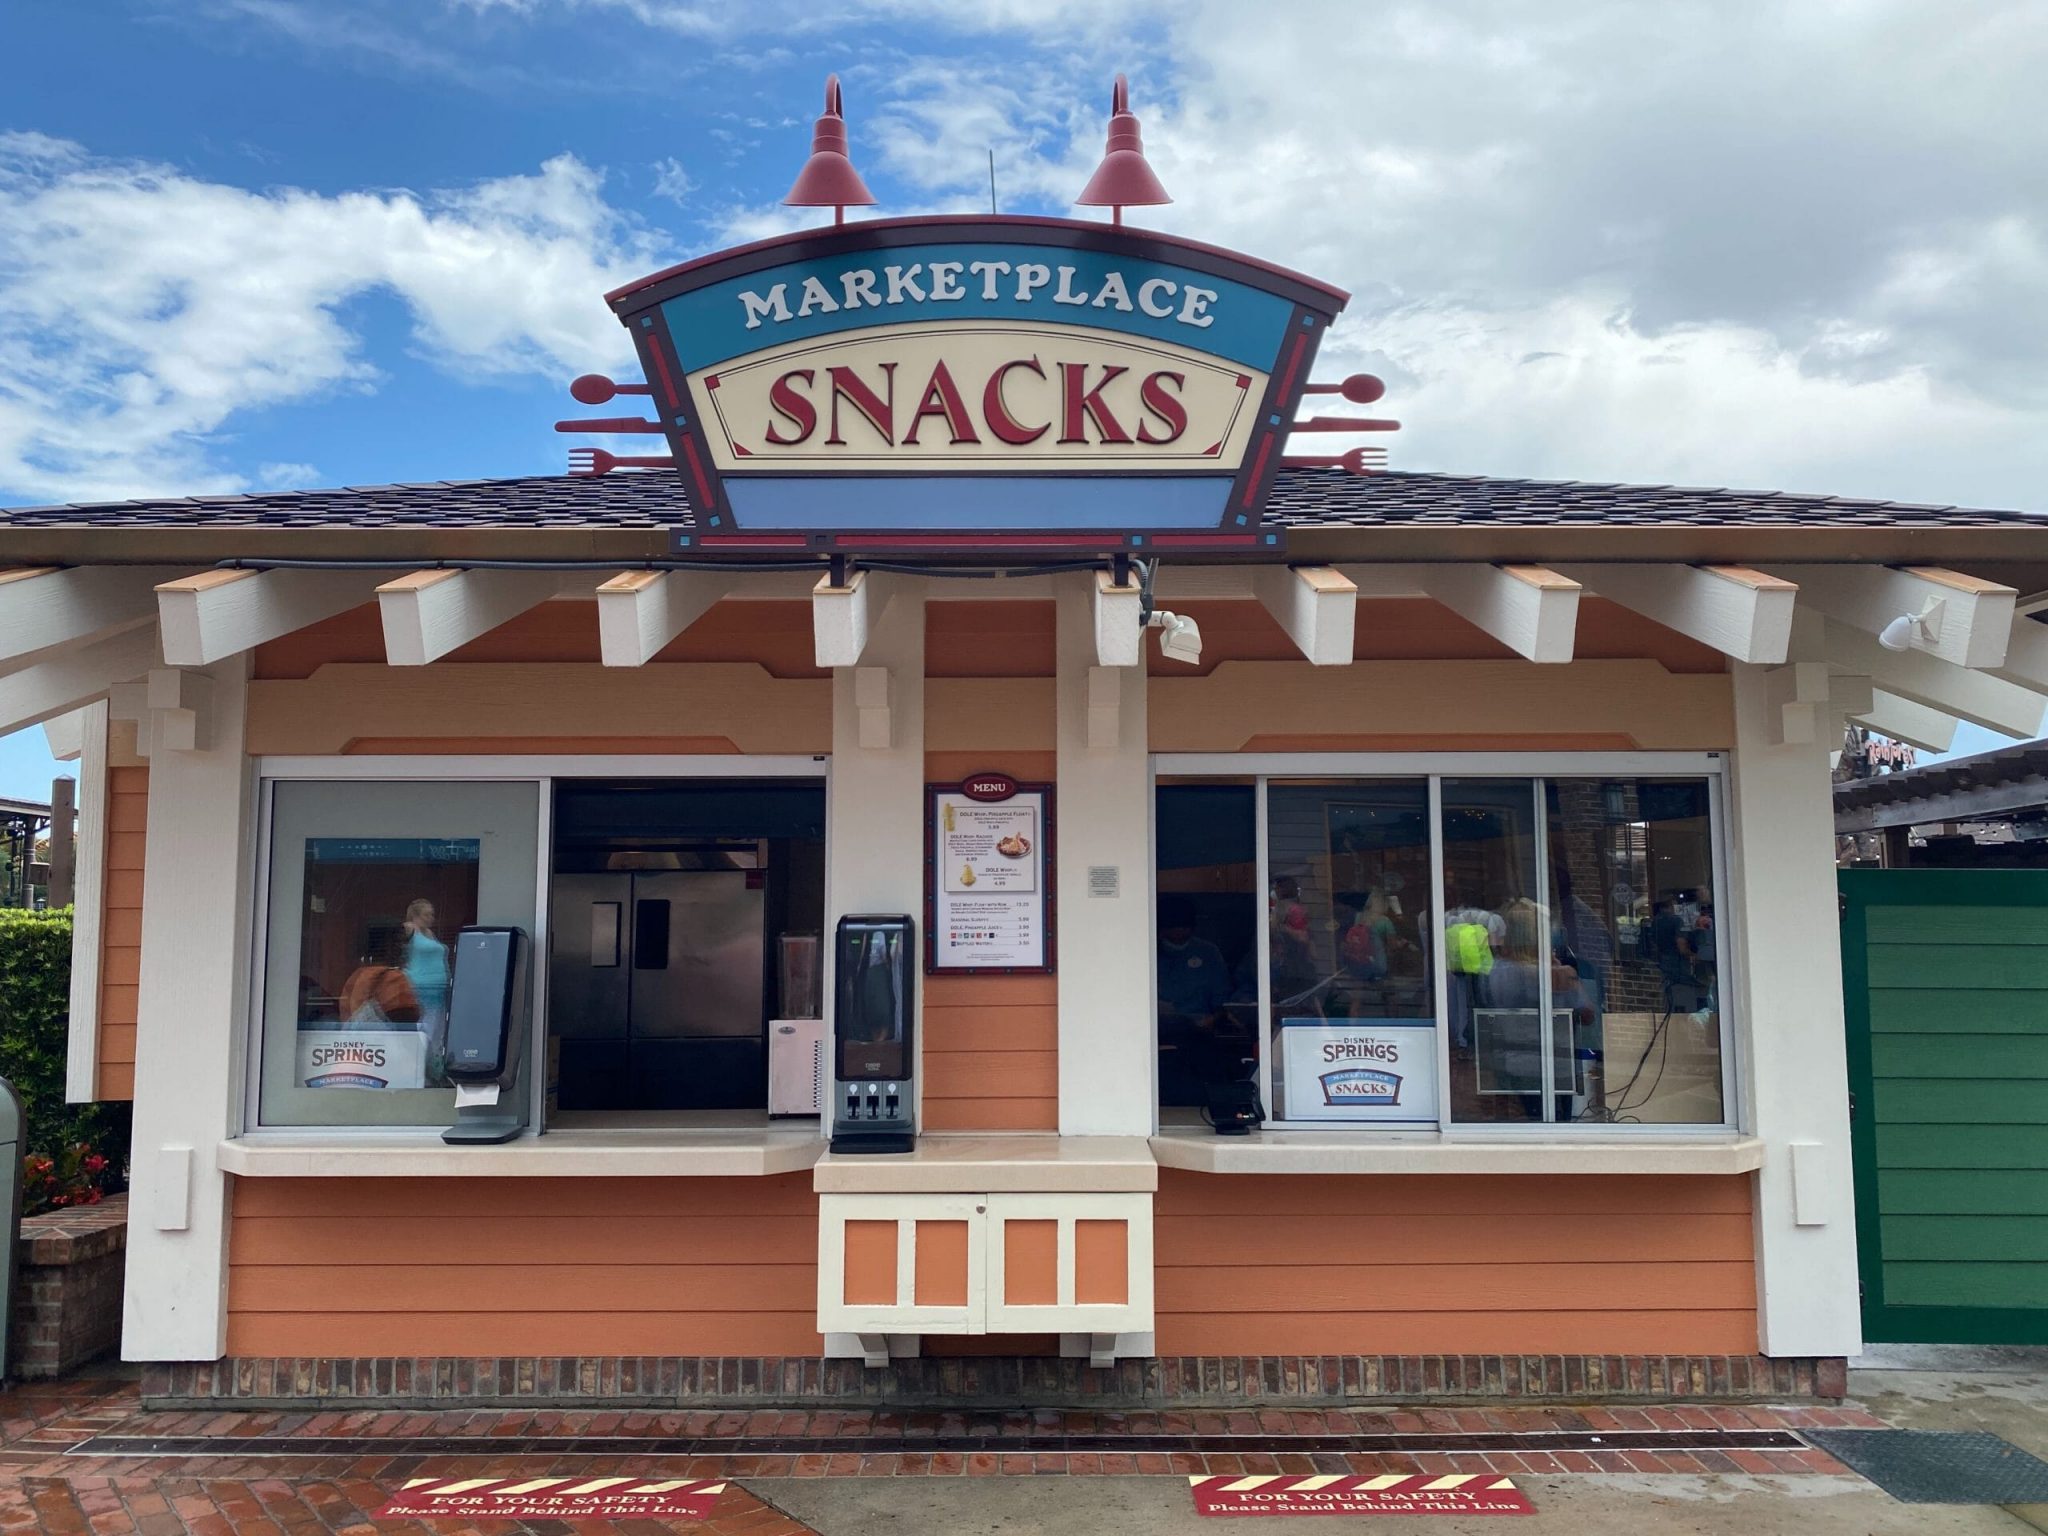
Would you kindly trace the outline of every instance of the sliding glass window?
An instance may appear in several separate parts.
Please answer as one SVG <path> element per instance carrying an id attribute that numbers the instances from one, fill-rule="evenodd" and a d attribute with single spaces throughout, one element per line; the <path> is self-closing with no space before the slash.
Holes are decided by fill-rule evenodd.
<path id="1" fill-rule="evenodd" d="M 1722 966 L 1715 898 L 1715 781 L 1705 774 L 1508 776 L 1451 774 L 1257 779 L 1238 787 L 1163 783 L 1159 791 L 1160 1015 L 1162 1106 L 1202 1103 L 1218 1078 L 1257 1083 L 1275 1123 L 1417 1129 L 1525 1126 L 1714 1126 L 1726 1123 Z M 1263 893 L 1263 930 L 1246 909 L 1247 887 Z M 1261 1028 L 1242 1028 L 1254 1008 Z"/>

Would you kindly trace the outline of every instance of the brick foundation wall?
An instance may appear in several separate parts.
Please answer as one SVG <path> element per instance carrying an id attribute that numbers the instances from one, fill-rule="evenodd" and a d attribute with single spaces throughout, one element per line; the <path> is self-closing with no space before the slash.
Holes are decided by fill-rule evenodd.
<path id="1" fill-rule="evenodd" d="M 9 1374 L 21 1380 L 60 1376 L 119 1348 L 123 1312 L 127 1197 L 121 1194 L 94 1206 L 63 1210 L 24 1219 L 20 1226 L 17 1276 L 10 1321 Z"/>
<path id="2" fill-rule="evenodd" d="M 340 1401 L 399 1406 L 793 1406 L 857 1401 L 936 1406 L 1121 1407 L 1291 1405 L 1468 1400 L 1652 1401 L 1841 1399 L 1847 1388 L 1842 1358 L 1771 1359 L 1758 1356 L 1424 1356 L 1324 1357 L 1177 1357 L 1129 1360 L 1098 1370 L 1079 1359 L 1000 1357 L 904 1359 L 872 1371 L 856 1360 L 638 1357 L 374 1359 L 232 1358 L 220 1361 L 146 1365 L 140 1389 L 146 1406 L 289 1406 Z"/>

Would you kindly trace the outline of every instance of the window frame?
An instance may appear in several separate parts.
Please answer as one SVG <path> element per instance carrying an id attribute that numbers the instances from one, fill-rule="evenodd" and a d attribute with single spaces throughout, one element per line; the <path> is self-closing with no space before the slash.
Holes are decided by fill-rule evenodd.
<path id="1" fill-rule="evenodd" d="M 1625 778 L 1703 779 L 1707 784 L 1710 857 L 1716 908 L 1716 963 L 1720 968 L 1719 1005 L 1721 1118 L 1714 1122 L 1673 1124 L 1536 1122 L 1490 1123 L 1451 1120 L 1448 977 L 1443 926 L 1437 921 L 1432 935 L 1439 1088 L 1437 1126 L 1390 1127 L 1280 1118 L 1273 1098 L 1270 923 L 1259 923 L 1255 941 L 1258 976 L 1258 1085 L 1261 1103 L 1274 1112 L 1264 1127 L 1275 1134 L 1328 1136 L 1388 1142 L 1594 1140 L 1612 1138 L 1677 1140 L 1722 1139 L 1741 1132 L 1748 1116 L 1740 1097 L 1742 1035 L 1742 937 L 1736 893 L 1729 882 L 1727 793 L 1728 753 L 1708 752 L 1631 752 L 1175 753 L 1153 754 L 1153 789 L 1182 780 L 1250 779 L 1254 787 L 1256 894 L 1271 890 L 1268 787 L 1274 780 L 1424 778 L 1429 790 L 1432 912 L 1444 911 L 1442 783 L 1447 779 L 1523 779 L 1531 782 L 1538 869 L 1547 869 L 1548 820 L 1542 785 L 1546 779 Z M 1551 999 L 1547 968 L 1539 968 L 1540 1009 L 1547 1011 Z M 1158 849 L 1155 830 L 1148 883 L 1156 889 Z M 1154 1125 L 1159 1125 L 1155 1070 Z M 1546 1079 L 1552 1065 L 1544 1052 Z"/>
<path id="2" fill-rule="evenodd" d="M 553 871 L 553 801 L 557 781 L 587 779 L 798 779 L 824 781 L 827 789 L 826 888 L 831 889 L 832 867 L 828 754 L 734 755 L 474 755 L 273 756 L 253 758 L 256 796 L 251 907 L 244 926 L 250 942 L 245 1014 L 237 1031 L 242 1057 L 241 1117 L 232 1135 L 280 1142 L 340 1136 L 416 1140 L 423 1132 L 441 1133 L 447 1122 L 371 1125 L 265 1125 L 261 1115 L 263 1030 L 270 934 L 271 873 L 274 860 L 274 789 L 281 782 L 416 782 L 533 784 L 537 792 L 535 911 L 530 980 L 533 999 L 527 1040 L 528 1124 L 521 1139 L 544 1134 L 545 1074 L 532 1066 L 543 1060 L 547 1036 L 550 894 Z"/>

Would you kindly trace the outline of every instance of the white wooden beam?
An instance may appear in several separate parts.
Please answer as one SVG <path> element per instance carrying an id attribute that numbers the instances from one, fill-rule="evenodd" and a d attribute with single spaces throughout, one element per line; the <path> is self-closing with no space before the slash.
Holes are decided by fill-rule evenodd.
<path id="1" fill-rule="evenodd" d="M 1854 718 L 1877 734 L 1932 752 L 1947 752 L 1952 744 L 1959 723 L 1954 717 L 1881 690 L 1877 690 L 1870 710 Z"/>
<path id="2" fill-rule="evenodd" d="M 436 569 L 414 572 L 379 585 L 375 589 L 381 617 L 387 664 L 398 666 L 426 665 L 552 597 L 564 585 L 561 573 L 548 571 Z"/>
<path id="3" fill-rule="evenodd" d="M 148 566 L 86 566 L 67 568 L 20 568 L 0 571 L 0 663 L 62 646 L 92 641 L 151 621 L 156 611 L 155 585 L 179 574 L 175 568 Z"/>
<path id="4" fill-rule="evenodd" d="M 151 746 L 154 751 L 207 751 L 211 722 L 211 680 L 202 672 L 160 667 L 149 672 L 145 684 L 145 701 L 149 712 Z"/>
<path id="5" fill-rule="evenodd" d="M 856 666 L 865 650 L 870 629 L 879 624 L 896 587 L 888 577 L 866 572 L 854 572 L 844 586 L 833 586 L 830 575 L 820 577 L 812 592 L 812 603 L 816 665 L 829 668 Z"/>
<path id="6" fill-rule="evenodd" d="M 1113 751 L 1121 742 L 1121 712 L 1122 684 L 1120 669 L 1096 665 L 1087 668 L 1085 694 L 1086 725 L 1084 735 L 1089 752 Z"/>
<path id="7" fill-rule="evenodd" d="M 66 649 L 0 679 L 0 735 L 77 709 L 107 694 L 114 685 L 143 676 L 158 660 L 156 627 L 146 626 Z"/>
<path id="8" fill-rule="evenodd" d="M 610 668 L 643 666 L 726 595 L 731 585 L 726 577 L 710 572 L 684 572 L 632 571 L 611 578 L 596 588 L 602 663 Z"/>
<path id="9" fill-rule="evenodd" d="M 1993 677 L 2041 692 L 2048 692 L 2048 625 L 2022 614 L 2013 621 L 2004 658 L 2000 665 L 1986 669 Z"/>
<path id="10" fill-rule="evenodd" d="M 89 1103 L 97 1098 L 98 1037 L 101 946 L 105 900 L 109 713 L 104 700 L 76 712 L 80 738 L 74 910 L 67 1032 L 66 1102 Z"/>
<path id="11" fill-rule="evenodd" d="M 1358 588 L 1350 579 L 1333 568 L 1321 566 L 1288 567 L 1270 566 L 1258 569 L 1253 584 L 1259 600 L 1286 631 L 1305 657 L 1314 665 L 1347 665 L 1352 663 Z"/>
<path id="12" fill-rule="evenodd" d="M 1116 585 L 1111 571 L 1098 571 L 1092 589 L 1093 618 L 1097 663 L 1104 667 L 1129 667 L 1139 665 L 1143 657 L 1142 590 L 1136 582 Z"/>
<path id="13" fill-rule="evenodd" d="M 356 570 L 276 569 L 272 570 L 211 570 L 162 584 L 156 588 L 166 664 L 183 667 L 208 665 L 372 600 L 376 579 L 373 574 Z"/>
<path id="14" fill-rule="evenodd" d="M 1803 611 L 1795 622 L 1794 653 L 1824 660 L 1835 668 L 1868 676 L 1879 690 L 1948 714 L 2023 741 L 2040 735 L 2048 700 L 2040 694 L 1980 671 L 1958 666 L 1921 650 L 1889 651 L 1862 629 Z"/>
<path id="15" fill-rule="evenodd" d="M 892 746 L 894 735 L 891 710 L 893 686 L 890 669 L 879 666 L 853 667 L 853 699 L 857 715 L 857 743 L 863 750 L 886 751 Z"/>
<path id="16" fill-rule="evenodd" d="M 1786 660 L 1797 588 L 1792 581 L 1744 567 L 1622 563 L 1569 565 L 1556 568 L 1592 592 L 1741 661 L 1777 666 Z"/>
<path id="17" fill-rule="evenodd" d="M 1427 593 L 1530 660 L 1541 663 L 1569 663 L 1573 657 L 1578 603 L 1582 589 L 1577 582 L 1541 566 L 1462 563 L 1420 566 L 1415 573 Z"/>
<path id="18" fill-rule="evenodd" d="M 1771 573 L 1798 584 L 1802 604 L 1848 626 L 1874 635 L 1902 616 L 1928 615 L 1925 630 L 1912 648 L 1956 665 L 1973 668 L 1995 667 L 2002 662 L 2015 615 L 2016 592 L 2010 587 L 1942 568 L 1835 565 L 1772 566 Z"/>
<path id="19" fill-rule="evenodd" d="M 46 745 L 52 758 L 58 761 L 71 761 L 80 759 L 83 754 L 89 715 L 94 706 L 88 705 L 83 708 L 45 720 L 42 724 Z"/>

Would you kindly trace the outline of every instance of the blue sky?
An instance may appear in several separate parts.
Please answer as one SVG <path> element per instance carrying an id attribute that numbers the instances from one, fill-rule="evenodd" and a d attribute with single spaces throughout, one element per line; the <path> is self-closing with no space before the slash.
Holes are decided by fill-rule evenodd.
<path id="1" fill-rule="evenodd" d="M 2048 67 L 2048 17 L 2024 0 L 1958 0 L 1933 34 L 1916 0 L 1766 0 L 1732 9 L 1714 0 L 1420 0 L 1363 6 L 1344 0 L 751 0 L 104 0 L 0 8 L 0 504 L 559 471 L 566 379 L 627 360 L 602 290 L 665 263 L 800 221 L 777 204 L 804 155 L 826 72 L 843 75 L 855 158 L 887 214 L 985 207 L 990 153 L 1004 210 L 1063 213 L 1099 155 L 1111 75 L 1127 70 L 1154 164 L 1177 201 L 1148 220 L 1314 272 L 1354 291 L 1327 361 L 1387 376 L 1396 467 L 1541 477 L 1759 486 L 1995 506 L 2048 506 L 2048 121 L 2033 96 Z M 31 793 L 50 771 L 37 734 L 0 743 L 0 792 Z"/>

